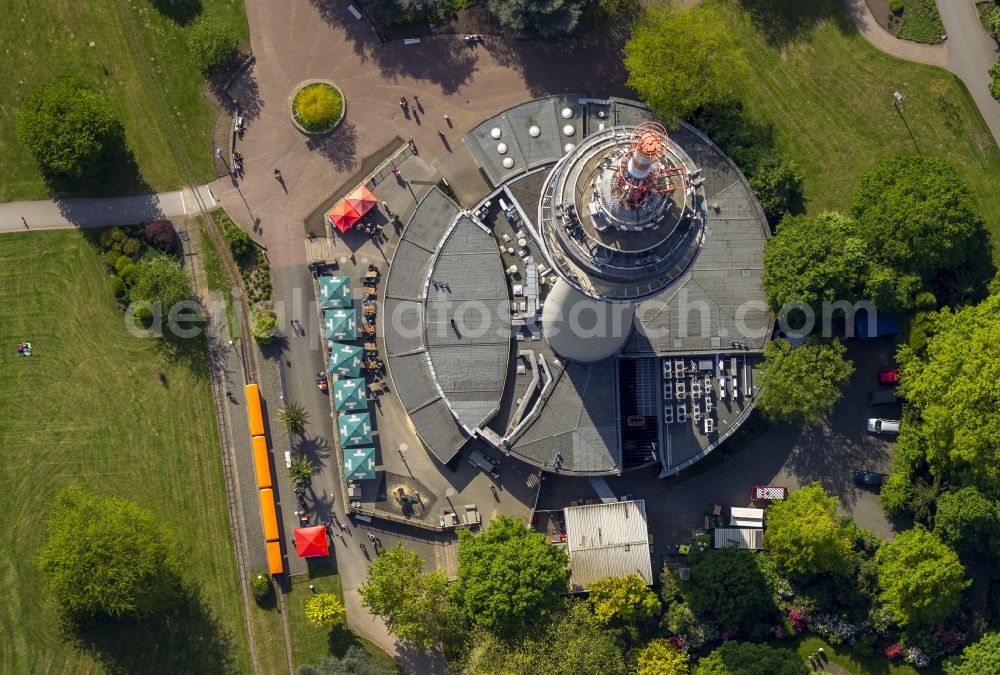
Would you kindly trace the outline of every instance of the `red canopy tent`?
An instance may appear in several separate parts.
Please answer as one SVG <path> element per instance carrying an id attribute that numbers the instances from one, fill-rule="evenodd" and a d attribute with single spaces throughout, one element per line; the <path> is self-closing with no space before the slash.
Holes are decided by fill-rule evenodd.
<path id="1" fill-rule="evenodd" d="M 378 201 L 372 192 L 366 187 L 362 185 L 357 188 L 349 195 L 330 210 L 327 215 L 331 223 L 342 233 L 346 232 L 368 212 L 377 205 Z"/>
<path id="2" fill-rule="evenodd" d="M 311 527 L 297 528 L 294 532 L 294 540 L 299 558 L 325 556 L 329 555 L 329 545 L 325 526 L 320 525 Z"/>
<path id="3" fill-rule="evenodd" d="M 362 216 L 377 205 L 377 200 L 373 193 L 366 187 L 361 185 L 344 200 L 354 208 Z"/>
<path id="4" fill-rule="evenodd" d="M 342 200 L 329 211 L 327 215 L 332 225 L 342 233 L 346 232 L 361 218 L 361 214 L 352 206 L 346 200 Z"/>

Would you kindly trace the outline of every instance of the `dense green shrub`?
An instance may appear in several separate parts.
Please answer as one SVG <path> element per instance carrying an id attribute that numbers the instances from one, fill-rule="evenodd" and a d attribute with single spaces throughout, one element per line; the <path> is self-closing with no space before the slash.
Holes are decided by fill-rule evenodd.
<path id="1" fill-rule="evenodd" d="M 748 181 L 769 222 L 773 225 L 779 221 L 785 214 L 801 212 L 802 178 L 795 164 L 773 151 L 765 156 L 755 167 Z"/>
<path id="2" fill-rule="evenodd" d="M 249 259 L 254 247 L 253 241 L 248 233 L 236 225 L 227 217 L 222 222 L 222 236 L 229 248 L 234 259 L 238 264 L 245 265 Z"/>
<path id="3" fill-rule="evenodd" d="M 253 597 L 257 603 L 263 603 L 272 594 L 273 588 L 270 576 L 267 570 L 257 570 L 252 573 L 250 577 L 250 586 Z"/>
<path id="4" fill-rule="evenodd" d="M 1000 101 L 1000 59 L 992 66 L 988 72 L 991 80 L 989 84 L 989 90 L 993 98 Z"/>
<path id="5" fill-rule="evenodd" d="M 890 11 L 894 14 L 898 14 L 902 13 L 905 7 L 905 3 L 904 0 L 889 0 L 889 7 Z"/>
<path id="6" fill-rule="evenodd" d="M 277 322 L 277 318 L 275 312 L 270 309 L 259 308 L 252 311 L 252 325 L 251 329 L 255 339 L 262 344 L 268 344 L 273 340 L 276 334 Z"/>

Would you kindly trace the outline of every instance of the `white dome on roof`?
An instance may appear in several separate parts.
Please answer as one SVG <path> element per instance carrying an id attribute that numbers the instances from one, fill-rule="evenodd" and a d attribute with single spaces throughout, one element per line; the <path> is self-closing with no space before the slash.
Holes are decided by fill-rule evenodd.
<path id="1" fill-rule="evenodd" d="M 563 133 L 567 136 L 573 136 L 575 132 L 575 128 L 571 125 L 568 124 L 563 127 Z"/>
<path id="2" fill-rule="evenodd" d="M 564 119 L 568 119 L 572 118 L 573 114 L 572 108 L 566 107 L 562 109 L 561 114 Z"/>
<path id="3" fill-rule="evenodd" d="M 540 134 L 540 128 L 536 125 L 531 125 L 528 130 L 529 136 L 537 138 Z"/>
<path id="4" fill-rule="evenodd" d="M 508 146 L 504 143 L 502 142 L 498 144 L 496 149 L 498 153 L 502 155 L 507 153 L 508 149 Z"/>
<path id="5" fill-rule="evenodd" d="M 588 297 L 560 278 L 546 297 L 542 310 L 542 329 L 546 341 L 559 356 L 572 361 L 588 363 L 600 361 L 612 356 L 623 348 L 631 333 L 636 307 L 631 303 L 610 303 Z"/>
<path id="6" fill-rule="evenodd" d="M 491 137 L 495 139 L 499 139 L 501 137 L 502 133 L 500 128 L 499 127 L 495 127 L 491 129 L 490 133 Z"/>
<path id="7" fill-rule="evenodd" d="M 503 159 L 502 164 L 504 167 L 509 169 L 513 167 L 514 163 L 513 159 L 509 157 L 507 157 Z"/>
<path id="8" fill-rule="evenodd" d="M 576 146 L 572 143 L 566 143 L 564 147 L 564 153 L 568 153 L 574 150 Z"/>

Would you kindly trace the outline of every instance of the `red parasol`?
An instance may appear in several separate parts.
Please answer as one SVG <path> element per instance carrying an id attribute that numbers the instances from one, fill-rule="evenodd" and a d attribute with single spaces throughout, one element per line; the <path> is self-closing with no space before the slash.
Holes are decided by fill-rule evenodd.
<path id="1" fill-rule="evenodd" d="M 350 229 L 361 217 L 362 213 L 357 210 L 346 200 L 341 200 L 327 215 L 330 221 L 342 234 Z"/>
<path id="2" fill-rule="evenodd" d="M 329 555 L 329 545 L 325 526 L 320 525 L 311 527 L 297 528 L 294 532 L 294 540 L 299 558 L 325 556 Z"/>

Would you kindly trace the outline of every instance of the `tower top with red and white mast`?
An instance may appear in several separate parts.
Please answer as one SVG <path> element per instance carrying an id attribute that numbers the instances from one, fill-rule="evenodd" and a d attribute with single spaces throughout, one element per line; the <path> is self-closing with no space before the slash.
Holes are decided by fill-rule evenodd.
<path id="1" fill-rule="evenodd" d="M 553 264 L 553 270 L 578 291 L 596 300 L 631 303 L 659 293 L 680 279 L 696 258 L 706 233 L 707 212 L 699 169 L 683 148 L 670 137 L 663 125 L 652 120 L 632 126 L 615 126 L 593 133 L 571 150 L 554 166 L 543 185 L 538 221 L 546 256 Z"/>

